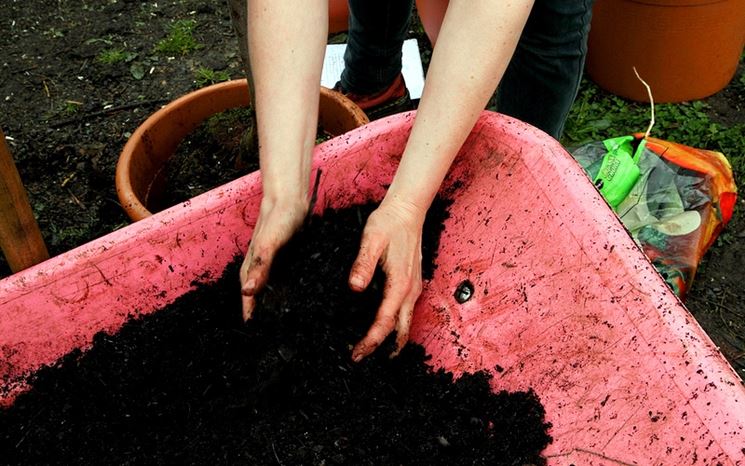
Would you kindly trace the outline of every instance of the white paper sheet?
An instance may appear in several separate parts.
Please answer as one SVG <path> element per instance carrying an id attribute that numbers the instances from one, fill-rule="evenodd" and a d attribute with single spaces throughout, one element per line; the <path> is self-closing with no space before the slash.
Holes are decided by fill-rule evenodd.
<path id="1" fill-rule="evenodd" d="M 402 71 L 411 99 L 420 99 L 424 84 L 424 75 L 417 39 L 409 39 L 404 42 L 402 49 Z M 339 80 L 344 67 L 343 56 L 346 48 L 346 44 L 328 44 L 326 50 L 321 79 L 321 85 L 331 88 Z"/>

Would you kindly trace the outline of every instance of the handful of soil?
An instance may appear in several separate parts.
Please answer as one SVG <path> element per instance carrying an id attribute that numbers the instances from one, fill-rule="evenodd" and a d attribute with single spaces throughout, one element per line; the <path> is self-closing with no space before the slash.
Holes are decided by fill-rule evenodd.
<path id="1" fill-rule="evenodd" d="M 422 346 L 409 343 L 397 358 L 388 359 L 393 340 L 357 365 L 350 360 L 350 348 L 367 332 L 381 299 L 382 277 L 377 277 L 366 293 L 356 294 L 348 289 L 346 281 L 369 207 L 327 213 L 315 219 L 283 249 L 276 261 L 269 284 L 260 298 L 252 322 L 242 323 L 237 259 L 214 284 L 201 285 L 163 310 L 128 322 L 116 335 L 97 334 L 90 352 L 68 355 L 54 367 L 38 371 L 31 391 L 19 397 L 14 406 L 0 413 L 0 463 L 120 464 L 124 463 L 219 464 L 501 464 L 506 465 L 545 464 L 540 453 L 551 440 L 541 404 L 533 393 L 491 393 L 488 373 L 467 374 L 454 382 L 451 374 L 428 368 Z M 440 205 L 425 226 L 425 263 L 431 263 L 444 212 Z"/>

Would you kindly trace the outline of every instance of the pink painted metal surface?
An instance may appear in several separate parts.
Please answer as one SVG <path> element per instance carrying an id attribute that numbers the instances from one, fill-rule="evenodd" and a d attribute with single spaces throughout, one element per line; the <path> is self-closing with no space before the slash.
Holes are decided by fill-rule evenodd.
<path id="1" fill-rule="evenodd" d="M 484 368 L 494 373 L 494 389 L 533 389 L 545 405 L 555 442 L 545 451 L 552 465 L 670 464 L 745 465 L 745 392 L 740 380 L 690 314 L 665 285 L 570 156 L 556 142 L 529 126 L 493 113 L 483 114 L 445 181 L 442 192 L 455 200 L 441 241 L 436 272 L 418 303 L 411 336 L 432 354 L 432 363 L 458 373 Z M 153 312 L 192 288 L 192 282 L 215 278 L 235 255 L 244 251 L 255 221 L 260 197 L 259 175 L 252 174 L 13 276 L 0 282 L 0 400 L 7 405 L 24 387 L 28 373 L 78 347 L 87 348 L 97 330 L 115 331 L 131 315 Z M 381 120 L 325 143 L 317 149 L 315 166 L 323 168 L 317 211 L 380 199 L 391 179 L 410 130 L 412 113 Z M 473 282 L 473 299 L 458 305 L 453 292 L 464 279 Z"/>

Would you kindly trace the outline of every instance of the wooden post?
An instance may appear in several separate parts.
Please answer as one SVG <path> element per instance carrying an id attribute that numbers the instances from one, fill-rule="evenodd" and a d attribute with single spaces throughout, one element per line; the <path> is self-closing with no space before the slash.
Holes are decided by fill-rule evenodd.
<path id="1" fill-rule="evenodd" d="M 4 133 L 0 128 L 0 246 L 6 258 L 11 269 L 15 273 L 45 260 L 50 257 L 31 209 L 27 195 L 7 145 Z"/>

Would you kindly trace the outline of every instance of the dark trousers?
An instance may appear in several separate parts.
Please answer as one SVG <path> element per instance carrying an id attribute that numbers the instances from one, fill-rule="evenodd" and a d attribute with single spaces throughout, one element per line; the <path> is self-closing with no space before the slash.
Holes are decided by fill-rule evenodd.
<path id="1" fill-rule="evenodd" d="M 570 108 L 577 94 L 585 61 L 593 0 L 536 0 L 515 52 L 497 91 L 497 110 L 533 125 L 558 139 L 561 134 Z M 349 0 L 350 14 L 348 44 L 345 56 L 345 68 L 341 80 L 343 89 L 360 94 L 374 93 L 387 87 L 401 70 L 401 47 L 407 33 L 413 0 Z"/>
<path id="2" fill-rule="evenodd" d="M 561 135 L 568 112 L 576 96 L 584 67 L 593 0 L 536 0 L 515 52 L 497 91 L 497 110 L 536 126 L 558 139 Z M 349 0 L 350 20 L 347 51 L 345 55 L 346 68 L 341 79 L 343 89 L 360 94 L 369 94 L 382 90 L 390 84 L 401 70 L 401 46 L 406 36 L 414 0 Z M 245 26 L 246 0 L 228 0 L 242 55 L 250 79 Z"/>

